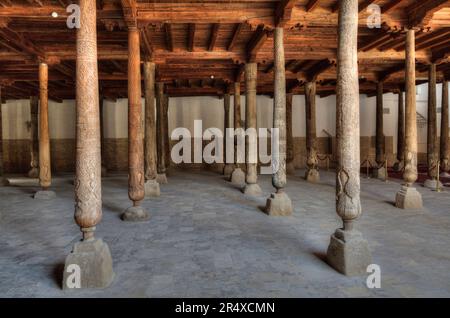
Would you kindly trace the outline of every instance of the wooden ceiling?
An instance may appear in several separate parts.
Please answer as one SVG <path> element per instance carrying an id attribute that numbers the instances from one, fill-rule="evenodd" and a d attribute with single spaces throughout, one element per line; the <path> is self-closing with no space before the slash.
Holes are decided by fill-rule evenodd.
<path id="1" fill-rule="evenodd" d="M 167 94 L 174 96 L 221 95 L 234 86 L 229 83 L 240 81 L 244 93 L 243 64 L 249 61 L 258 62 L 258 94 L 273 94 L 273 27 L 281 24 L 285 29 L 285 44 L 287 88 L 290 92 L 303 93 L 302 83 L 309 80 L 318 80 L 318 94 L 325 96 L 335 93 L 337 38 L 337 17 L 338 1 L 334 0 L 156 0 L 97 0 L 99 78 L 102 97 L 113 99 L 127 96 L 127 27 L 135 25 L 140 29 L 142 58 L 157 63 L 157 81 L 165 81 Z M 450 1 L 438 0 L 360 0 L 359 59 L 360 88 L 362 93 L 374 94 L 377 81 L 384 81 L 385 91 L 395 91 L 402 87 L 404 80 L 404 49 L 405 29 L 414 26 L 416 33 L 417 82 L 421 83 L 427 80 L 427 65 L 432 62 L 437 63 L 438 76 L 450 78 Z M 60 0 L 0 0 L 0 82 L 3 99 L 27 98 L 38 93 L 38 62 L 44 59 L 49 65 L 49 98 L 57 101 L 74 98 L 75 58 L 75 44 L 76 30 L 66 27 L 66 6 L 77 1 Z M 367 27 L 367 7 L 372 4 L 380 5 L 382 12 L 382 28 Z"/>

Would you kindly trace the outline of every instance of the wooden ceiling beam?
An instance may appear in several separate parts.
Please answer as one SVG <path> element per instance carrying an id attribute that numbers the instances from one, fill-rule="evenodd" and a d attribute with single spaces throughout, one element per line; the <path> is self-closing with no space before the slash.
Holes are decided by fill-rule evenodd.
<path id="1" fill-rule="evenodd" d="M 195 41 L 196 23 L 190 23 L 189 25 L 189 29 L 188 42 L 187 49 L 189 52 L 193 52 L 194 51 Z"/>
<path id="2" fill-rule="evenodd" d="M 244 26 L 244 23 L 239 23 L 237 24 L 236 25 L 233 34 L 233 35 L 227 47 L 228 52 L 229 51 L 232 51 L 238 39 L 239 35 L 241 32 Z"/>
<path id="3" fill-rule="evenodd" d="M 281 0 L 275 10 L 274 17 L 275 15 L 274 21 L 275 19 L 275 26 L 284 27 L 287 22 L 291 19 L 292 11 L 294 7 L 296 0 Z"/>
<path id="4" fill-rule="evenodd" d="M 389 13 L 392 10 L 397 7 L 400 3 L 404 1 L 405 0 L 392 0 L 390 1 L 382 7 L 382 13 L 385 14 Z"/>
<path id="5" fill-rule="evenodd" d="M 319 0 L 310 0 L 307 4 L 305 8 L 306 13 L 307 12 L 310 12 L 314 10 L 318 5 L 319 4 Z"/>
<path id="6" fill-rule="evenodd" d="M 408 19 L 409 26 L 410 28 L 414 27 L 423 26 L 427 25 L 430 21 L 434 13 L 439 10 L 446 7 L 450 7 L 450 0 L 422 0 L 420 1 L 416 1 L 405 9 Z"/>
<path id="7" fill-rule="evenodd" d="M 268 38 L 268 32 L 265 30 L 263 25 L 259 25 L 257 29 L 255 31 L 250 41 L 248 42 L 247 47 L 247 59 L 249 62 L 253 62 L 256 60 L 256 56 L 258 52 Z"/>
<path id="8" fill-rule="evenodd" d="M 211 28 L 211 32 L 209 41 L 208 50 L 209 51 L 213 51 L 216 43 L 220 25 L 219 23 L 214 23 Z"/>
<path id="9" fill-rule="evenodd" d="M 360 13 L 367 9 L 370 5 L 374 4 L 377 0 L 367 0 L 363 1 L 360 5 L 359 3 L 358 9 L 359 13 Z"/>
<path id="10" fill-rule="evenodd" d="M 164 24 L 165 36 L 165 40 L 166 48 L 167 50 L 172 52 L 174 51 L 174 47 L 172 29 L 171 24 L 167 23 Z"/>

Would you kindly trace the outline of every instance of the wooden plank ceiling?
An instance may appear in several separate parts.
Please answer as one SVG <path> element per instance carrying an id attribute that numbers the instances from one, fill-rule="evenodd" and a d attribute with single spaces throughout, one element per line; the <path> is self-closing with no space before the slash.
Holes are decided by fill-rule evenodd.
<path id="1" fill-rule="evenodd" d="M 157 81 L 165 81 L 167 93 L 172 96 L 223 95 L 234 81 L 240 81 L 244 93 L 243 64 L 250 61 L 258 62 L 258 93 L 271 95 L 273 91 L 273 27 L 281 24 L 285 29 L 286 70 L 287 90 L 302 94 L 302 83 L 309 80 L 318 80 L 318 94 L 325 96 L 335 93 L 337 37 L 337 17 L 338 1 L 334 0 L 186 0 L 97 0 L 99 74 L 101 94 L 106 98 L 115 99 L 127 96 L 127 26 L 135 24 L 140 29 L 142 57 L 157 62 Z M 362 93 L 373 94 L 376 82 L 382 80 L 386 91 L 396 91 L 403 86 L 405 28 L 414 27 L 416 31 L 417 83 L 426 81 L 428 63 L 436 62 L 439 78 L 450 77 L 450 1 L 438 0 L 360 0 L 359 57 L 359 70 Z M 49 65 L 49 98 L 58 101 L 74 97 L 75 57 L 75 30 L 66 27 L 66 7 L 73 1 L 63 0 L 0 0 L 0 82 L 4 99 L 27 98 L 38 93 L 38 62 L 44 59 Z M 367 6 L 377 4 L 382 8 L 382 28 L 367 28 Z"/>

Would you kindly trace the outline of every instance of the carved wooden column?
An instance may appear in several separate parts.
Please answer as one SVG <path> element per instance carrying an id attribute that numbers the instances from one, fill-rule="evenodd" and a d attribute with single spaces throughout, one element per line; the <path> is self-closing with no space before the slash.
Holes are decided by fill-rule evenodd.
<path id="1" fill-rule="evenodd" d="M 230 96 L 229 92 L 228 92 L 224 94 L 224 127 L 223 134 L 224 138 L 223 143 L 223 159 L 225 164 L 223 170 L 223 175 L 224 175 L 229 179 L 234 169 L 234 165 L 231 163 L 226 163 L 226 143 L 225 139 L 226 133 L 227 128 L 232 128 L 231 124 L 230 115 Z"/>
<path id="2" fill-rule="evenodd" d="M 359 231 L 354 228 L 354 222 L 361 214 L 360 189 L 360 135 L 359 112 L 359 92 L 357 50 L 358 20 L 358 0 L 341 0 L 339 5 L 338 28 L 337 77 L 336 132 L 336 148 L 337 166 L 336 171 L 337 175 L 336 182 L 336 206 L 337 214 L 343 219 L 343 228 L 337 229 L 331 238 L 327 253 L 328 263 L 338 271 L 346 275 L 362 275 L 366 273 L 367 266 L 371 263 L 371 256 L 367 242 Z"/>
<path id="3" fill-rule="evenodd" d="M 376 151 L 376 160 L 377 166 L 374 172 L 374 177 L 385 181 L 386 176 L 385 157 L 385 137 L 383 132 L 384 128 L 383 121 L 383 82 L 379 81 L 377 84 L 376 110 L 376 139 L 375 143 Z"/>
<path id="4" fill-rule="evenodd" d="M 101 172 L 102 176 L 106 176 L 107 174 L 107 169 L 105 163 L 105 148 L 104 127 L 104 100 L 102 96 L 100 95 L 99 99 L 100 117 L 100 125 L 101 145 Z"/>
<path id="5" fill-rule="evenodd" d="M 404 112 L 403 91 L 400 90 L 398 93 L 398 115 L 397 138 L 397 161 L 394 166 L 394 170 L 396 171 L 400 171 L 403 169 L 404 165 L 404 148 L 405 142 L 404 138 L 405 138 L 404 116 Z"/>
<path id="6" fill-rule="evenodd" d="M 30 116 L 31 114 L 30 121 L 30 158 L 31 156 L 30 166 L 31 168 L 28 173 L 28 177 L 33 178 L 37 178 L 39 175 L 39 151 L 38 128 L 38 122 L 39 104 L 39 100 L 37 96 L 31 96 L 30 99 Z"/>
<path id="7" fill-rule="evenodd" d="M 233 108 L 234 123 L 235 134 L 236 134 L 234 141 L 234 154 L 235 162 L 234 169 L 230 177 L 230 181 L 234 184 L 240 186 L 245 186 L 245 174 L 242 169 L 242 165 L 241 162 L 243 162 L 238 153 L 238 146 L 239 138 L 236 133 L 240 130 L 244 131 L 241 123 L 242 122 L 241 115 L 241 103 L 240 86 L 240 82 L 234 82 L 234 110 Z M 244 147 L 240 147 L 241 149 Z"/>
<path id="8" fill-rule="evenodd" d="M 439 159 L 438 148 L 437 125 L 436 102 L 436 64 L 433 63 L 429 65 L 428 100 L 428 109 L 427 132 L 427 155 L 428 175 L 428 179 L 425 181 L 424 186 L 435 190 L 437 186 L 441 186 L 441 184 L 438 185 L 438 163 Z"/>
<path id="9" fill-rule="evenodd" d="M 8 180 L 7 179 L 3 177 L 4 172 L 3 159 L 3 133 L 2 126 L 3 128 L 2 121 L 2 93 L 2 88 L 0 85 L 0 186 L 4 186 L 9 184 Z"/>
<path id="10" fill-rule="evenodd" d="M 170 138 L 169 129 L 169 100 L 170 98 L 168 94 L 164 94 L 163 114 L 164 134 L 164 151 L 165 155 L 164 157 L 165 161 L 166 175 L 168 175 L 169 170 L 171 162 Z"/>
<path id="11" fill-rule="evenodd" d="M 316 82 L 306 82 L 305 85 L 305 96 L 306 130 L 307 163 L 307 169 L 305 175 L 305 179 L 310 182 L 316 183 L 320 181 L 320 176 L 318 170 L 318 166 L 316 129 Z"/>
<path id="12" fill-rule="evenodd" d="M 156 197 L 160 195 L 160 189 L 159 184 L 156 180 L 157 173 L 156 162 L 157 161 L 156 154 L 156 123 L 155 92 L 155 63 L 147 61 L 144 64 L 145 101 L 145 146 L 144 150 L 145 164 L 145 196 Z"/>
<path id="13" fill-rule="evenodd" d="M 257 183 L 257 124 L 256 115 L 257 117 L 256 108 L 256 91 L 257 69 L 257 63 L 252 62 L 245 65 L 246 96 L 246 134 L 246 185 L 243 190 L 244 193 L 248 195 L 258 195 L 262 194 L 261 189 Z"/>
<path id="14" fill-rule="evenodd" d="M 444 176 L 448 176 L 450 169 L 450 163 L 449 134 L 449 99 L 448 86 L 449 82 L 445 79 L 442 84 L 442 100 L 441 123 L 441 129 L 440 146 L 440 150 L 441 168 L 443 172 Z"/>
<path id="15" fill-rule="evenodd" d="M 92 0 L 80 0 L 81 20 L 80 27 L 77 31 L 76 84 L 76 167 L 75 190 L 75 220 L 84 235 L 82 241 L 75 243 L 73 250 L 66 258 L 63 282 L 63 289 L 73 288 L 70 283 L 73 279 L 73 265 L 77 265 L 80 272 L 81 288 L 105 288 L 112 282 L 114 275 L 112 267 L 112 261 L 108 245 L 99 238 L 94 237 L 95 228 L 102 218 L 101 163 L 101 148 L 99 114 L 98 75 L 96 33 L 96 2 Z"/>
<path id="16" fill-rule="evenodd" d="M 48 64 L 41 62 L 39 65 L 39 80 L 40 92 L 39 131 L 39 182 L 42 190 L 36 192 L 33 198 L 40 199 L 50 199 L 55 197 L 55 192 L 47 190 L 51 184 L 51 173 L 50 150 L 49 125 L 48 116 Z"/>
<path id="17" fill-rule="evenodd" d="M 405 164 L 403 176 L 405 182 L 402 186 L 401 190 L 396 194 L 396 207 L 403 209 L 407 209 L 422 208 L 422 195 L 414 188 L 412 186 L 417 179 L 418 174 L 417 167 L 417 131 L 416 112 L 415 59 L 415 30 L 407 30 L 406 37 L 406 57 L 405 61 L 406 65 L 405 74 L 405 145 L 404 165 Z"/>
<path id="18" fill-rule="evenodd" d="M 286 96 L 286 140 L 287 144 L 286 155 L 286 170 L 287 174 L 295 174 L 294 153 L 294 146 L 292 118 L 292 110 L 293 94 L 289 92 Z"/>
<path id="19" fill-rule="evenodd" d="M 156 101 L 157 121 L 156 125 L 157 133 L 157 182 L 160 184 L 166 184 L 167 182 L 165 160 L 165 154 L 164 125 L 164 83 L 158 82 L 156 85 Z"/>
<path id="20" fill-rule="evenodd" d="M 265 210 L 268 215 L 284 216 L 291 215 L 293 210 L 291 200 L 284 190 L 287 182 L 286 173 L 286 91 L 285 68 L 284 41 L 284 31 L 282 27 L 276 27 L 274 31 L 274 95 L 273 118 L 273 127 L 278 130 L 279 144 L 278 142 L 279 149 L 272 149 L 272 167 L 274 167 L 272 178 L 272 184 L 277 191 L 271 194 L 267 200 Z M 274 138 L 273 133 L 271 138 Z"/>
<path id="21" fill-rule="evenodd" d="M 149 219 L 149 214 L 140 204 L 145 195 L 144 186 L 145 179 L 144 166 L 144 150 L 142 128 L 141 82 L 140 67 L 140 56 L 139 33 L 138 29 L 134 27 L 129 27 L 128 36 L 128 132 L 128 159 L 129 169 L 128 194 L 131 201 L 133 201 L 133 205 L 124 211 L 121 218 L 125 221 L 140 221 Z"/>

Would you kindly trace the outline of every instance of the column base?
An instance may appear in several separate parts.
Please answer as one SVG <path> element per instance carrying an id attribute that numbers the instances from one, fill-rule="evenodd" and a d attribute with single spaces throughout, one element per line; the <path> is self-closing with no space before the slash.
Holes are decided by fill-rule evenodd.
<path id="1" fill-rule="evenodd" d="M 320 181 L 320 177 L 319 172 L 317 169 L 308 169 L 305 174 L 305 180 L 312 183 L 317 183 Z"/>
<path id="2" fill-rule="evenodd" d="M 422 209 L 423 207 L 422 197 L 420 193 L 414 188 L 403 185 L 399 192 L 396 195 L 396 201 L 395 205 L 397 208 L 404 209 Z"/>
<path id="3" fill-rule="evenodd" d="M 66 258 L 62 285 L 64 290 L 93 288 L 105 288 L 109 286 L 113 280 L 115 275 L 113 271 L 111 254 L 107 244 L 102 241 L 102 239 L 95 239 L 91 241 L 83 241 L 75 243 L 73 250 Z M 76 270 L 70 266 L 71 264 L 79 266 L 80 282 L 80 286 L 73 286 Z"/>
<path id="4" fill-rule="evenodd" d="M 255 183 L 256 184 L 246 184 L 244 188 L 243 187 L 243 192 L 245 195 L 258 196 L 262 195 L 262 191 L 259 185 Z"/>
<path id="5" fill-rule="evenodd" d="M 159 183 L 155 180 L 157 179 L 150 179 L 152 180 L 147 180 L 144 185 L 145 189 L 145 196 L 148 197 L 159 197 L 160 195 L 160 190 Z"/>
<path id="6" fill-rule="evenodd" d="M 230 164 L 226 164 L 223 169 L 223 175 L 228 178 L 230 178 L 232 173 L 234 169 L 234 165 Z"/>
<path id="7" fill-rule="evenodd" d="M 143 221 L 147 221 L 150 217 L 147 211 L 141 206 L 131 206 L 125 210 L 121 216 L 122 221 L 138 222 Z"/>
<path id="8" fill-rule="evenodd" d="M 36 192 L 33 197 L 34 199 L 43 200 L 50 200 L 56 198 L 56 194 L 54 191 L 46 190 L 40 190 Z"/>
<path id="9" fill-rule="evenodd" d="M 34 167 L 32 168 L 31 168 L 27 174 L 28 177 L 31 178 L 38 178 L 39 176 L 39 169 L 35 167 Z"/>
<path id="10" fill-rule="evenodd" d="M 231 183 L 235 185 L 243 187 L 245 184 L 245 174 L 242 169 L 238 167 L 239 168 L 235 168 L 231 175 L 230 180 Z"/>
<path id="11" fill-rule="evenodd" d="M 386 168 L 384 167 L 379 167 L 381 168 L 376 168 L 373 172 L 373 178 L 376 178 L 381 180 L 385 180 L 386 178 Z"/>
<path id="12" fill-rule="evenodd" d="M 286 165 L 286 173 L 289 175 L 294 175 L 295 173 L 295 167 L 294 162 L 288 162 Z"/>
<path id="13" fill-rule="evenodd" d="M 265 212 L 270 216 L 288 216 L 292 215 L 293 209 L 291 200 L 285 192 L 280 192 L 282 193 L 272 193 L 266 202 Z"/>
<path id="14" fill-rule="evenodd" d="M 10 184 L 8 179 L 4 178 L 5 177 L 0 177 L 0 186 L 8 186 Z"/>
<path id="15" fill-rule="evenodd" d="M 427 179 L 424 183 L 424 187 L 434 190 L 438 189 L 437 188 L 441 189 L 443 186 L 443 184 L 441 182 L 434 179 Z"/>
<path id="16" fill-rule="evenodd" d="M 401 170 L 404 168 L 404 164 L 403 161 L 400 161 L 396 162 L 393 166 L 393 170 L 397 172 L 403 171 Z"/>
<path id="17" fill-rule="evenodd" d="M 158 183 L 159 184 L 167 184 L 168 182 L 167 178 L 165 173 L 161 174 L 158 173 L 156 179 L 156 180 Z"/>
<path id="18" fill-rule="evenodd" d="M 367 268 L 372 262 L 371 254 L 369 249 L 368 242 L 365 240 L 360 232 L 355 230 L 345 231 L 342 229 L 337 229 L 331 237 L 327 252 L 327 261 L 334 269 L 343 274 L 349 276 L 367 275 Z"/>

